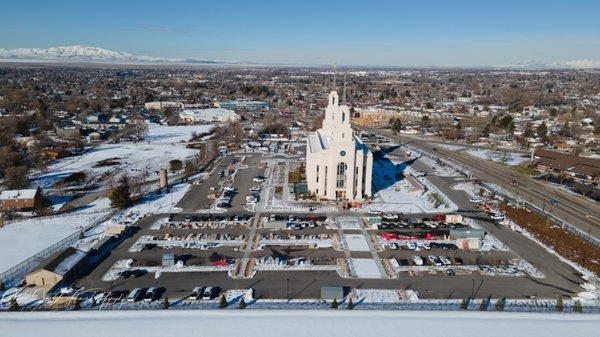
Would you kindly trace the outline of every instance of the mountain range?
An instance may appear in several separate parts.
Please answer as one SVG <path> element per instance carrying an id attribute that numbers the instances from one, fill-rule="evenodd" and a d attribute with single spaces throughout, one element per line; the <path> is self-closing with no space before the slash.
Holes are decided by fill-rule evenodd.
<path id="1" fill-rule="evenodd" d="M 73 46 L 65 46 L 46 48 L 20 48 L 12 49 L 0 48 L 0 60 L 22 61 L 89 62 L 132 63 L 137 63 L 180 64 L 241 64 L 241 62 L 235 61 L 223 61 L 187 58 L 187 59 L 166 58 L 147 56 L 134 55 L 130 53 L 108 50 L 103 48 L 86 46 L 75 45 Z M 504 65 L 497 65 L 483 68 L 510 69 L 535 70 L 564 69 L 600 69 L 600 61 L 584 60 L 576 60 L 547 63 L 538 62 L 533 60 Z"/>
<path id="2" fill-rule="evenodd" d="M 238 62 L 197 59 L 187 59 L 165 58 L 134 55 L 130 53 L 108 50 L 103 48 L 75 45 L 73 46 L 64 46 L 45 48 L 20 48 L 12 49 L 0 48 L 0 60 L 18 60 L 41 61 L 60 61 L 91 62 L 135 63 L 182 63 L 205 64 L 237 64 Z"/>

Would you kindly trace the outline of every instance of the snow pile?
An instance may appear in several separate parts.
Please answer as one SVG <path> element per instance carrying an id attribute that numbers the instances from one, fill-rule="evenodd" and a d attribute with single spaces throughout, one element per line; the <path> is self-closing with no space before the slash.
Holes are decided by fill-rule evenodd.
<path id="1" fill-rule="evenodd" d="M 399 290 L 387 289 L 354 289 L 350 295 L 354 302 L 355 303 L 395 303 L 399 301 L 401 296 Z"/>

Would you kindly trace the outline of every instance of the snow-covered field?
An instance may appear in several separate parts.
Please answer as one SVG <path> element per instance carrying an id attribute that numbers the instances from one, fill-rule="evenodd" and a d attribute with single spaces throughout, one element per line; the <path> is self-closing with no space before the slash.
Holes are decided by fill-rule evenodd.
<path id="1" fill-rule="evenodd" d="M 487 150 L 472 150 L 474 149 L 466 151 L 469 155 L 488 160 L 513 166 L 515 166 L 529 161 L 529 156 L 519 153 L 508 152 Z"/>
<path id="2" fill-rule="evenodd" d="M 103 181 L 112 178 L 116 175 L 124 173 L 134 176 L 145 175 L 152 178 L 157 178 L 156 172 L 161 168 L 168 168 L 169 161 L 175 159 L 183 160 L 192 158 L 198 154 L 198 150 L 186 148 L 186 143 L 191 137 L 193 133 L 201 134 L 212 130 L 212 125 L 171 126 L 151 124 L 145 140 L 137 143 L 127 142 L 114 144 L 104 143 L 92 149 L 80 156 L 71 157 L 58 160 L 49 166 L 46 173 L 33 178 L 33 183 L 47 190 L 58 180 L 76 172 L 86 172 L 86 181 L 93 182 Z"/>
<path id="3" fill-rule="evenodd" d="M 232 336 L 259 337 L 282 336 L 292 337 L 317 336 L 399 336 L 426 337 L 433 336 L 490 337 L 553 336 L 586 337 L 595 336 L 600 328 L 600 317 L 592 315 L 515 313 L 463 312 L 361 311 L 337 310 L 264 311 L 260 310 L 182 311 L 122 311 L 7 313 L 0 315 L 0 331 L 8 336 L 39 337 L 42 330 L 45 337 L 92 336 L 96 337 L 135 336 L 151 337 L 156 336 Z"/>
<path id="4" fill-rule="evenodd" d="M 100 198 L 75 212 L 66 214 L 41 218 L 34 218 L 10 223 L 0 229 L 0 272 L 6 271 L 44 249 L 100 219 L 112 212 L 109 208 L 110 204 L 107 198 Z M 85 239 L 79 241 L 74 245 L 80 248 L 88 246 L 98 239 L 106 226 L 126 221 L 132 223 L 141 217 L 149 213 L 172 212 L 180 211 L 173 206 L 184 196 L 191 184 L 180 184 L 174 186 L 168 194 L 148 196 L 133 206 L 116 214 L 108 220 L 97 226 L 91 231 Z"/>
<path id="5" fill-rule="evenodd" d="M 83 211 L 71 214 L 29 219 L 10 223 L 0 229 L 0 272 L 6 271 L 14 266 L 55 243 L 89 225 L 95 221 L 110 213 L 108 209 L 96 208 L 98 205 L 93 205 L 91 209 L 87 209 Z M 98 203 L 102 203 L 101 199 Z"/>

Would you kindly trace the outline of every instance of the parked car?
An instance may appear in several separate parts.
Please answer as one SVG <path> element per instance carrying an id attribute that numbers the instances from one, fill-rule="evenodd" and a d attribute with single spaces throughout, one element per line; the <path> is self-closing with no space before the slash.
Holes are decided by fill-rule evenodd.
<path id="1" fill-rule="evenodd" d="M 217 288 L 213 287 L 206 287 L 204 290 L 202 299 L 209 300 L 216 298 L 215 297 L 218 295 Z"/>
<path id="2" fill-rule="evenodd" d="M 406 259 L 399 259 L 398 262 L 401 266 L 407 266 L 409 265 L 409 261 Z"/>
<path id="3" fill-rule="evenodd" d="M 128 291 L 126 290 L 115 290 L 110 292 L 106 295 L 106 299 L 109 300 L 117 301 L 120 300 L 125 299 L 128 293 Z"/>
<path id="4" fill-rule="evenodd" d="M 461 265 L 463 264 L 463 260 L 461 258 L 457 257 L 456 257 L 454 258 L 453 259 L 453 264 L 457 265 Z"/>
<path id="5" fill-rule="evenodd" d="M 447 270 L 447 274 L 450 276 L 455 276 L 455 272 L 453 268 L 452 270 L 451 268 Z"/>
<path id="6" fill-rule="evenodd" d="M 419 256 L 415 255 L 414 254 L 411 258 L 414 264 L 418 266 L 422 266 L 424 263 L 423 259 Z"/>
<path id="7" fill-rule="evenodd" d="M 256 182 L 261 183 L 267 180 L 266 179 L 264 176 L 255 176 L 257 177 L 253 178 L 253 181 Z"/>
<path id="8" fill-rule="evenodd" d="M 193 300 L 198 300 L 202 299 L 204 292 L 204 287 L 195 287 L 192 291 L 190 295 L 190 299 Z"/>
<path id="9" fill-rule="evenodd" d="M 428 259 L 432 265 L 438 266 L 442 266 L 442 263 L 436 256 L 430 255 L 429 254 Z"/>
<path id="10" fill-rule="evenodd" d="M 500 220 L 498 221 L 505 220 L 505 216 L 501 214 L 494 213 L 490 215 L 490 218 L 494 220 Z"/>
<path id="11" fill-rule="evenodd" d="M 478 204 L 484 203 L 482 202 L 484 201 L 478 198 L 473 198 L 469 199 L 470 204 L 471 203 Z"/>
<path id="12" fill-rule="evenodd" d="M 144 298 L 144 302 L 148 302 L 147 303 L 151 302 L 155 300 L 157 295 L 157 289 L 154 287 L 150 287 L 146 292 Z"/>
<path id="13" fill-rule="evenodd" d="M 393 242 L 389 244 L 390 249 L 395 250 L 399 249 L 399 247 L 397 243 Z"/>
<path id="14" fill-rule="evenodd" d="M 135 302 L 139 301 L 142 297 L 144 293 L 142 289 L 140 288 L 136 288 L 131 291 L 132 292 L 128 295 L 127 300 L 129 302 Z"/>
<path id="15" fill-rule="evenodd" d="M 440 261 L 441 261 L 443 265 L 450 265 L 452 264 L 450 260 L 451 259 L 449 259 L 445 256 L 440 256 L 438 257 Z"/>

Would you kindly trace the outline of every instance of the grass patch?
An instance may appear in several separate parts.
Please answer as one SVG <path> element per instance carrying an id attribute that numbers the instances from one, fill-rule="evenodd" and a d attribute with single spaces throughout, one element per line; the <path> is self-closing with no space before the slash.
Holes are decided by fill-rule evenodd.
<path id="1" fill-rule="evenodd" d="M 532 176 L 537 176 L 541 174 L 542 173 L 538 170 L 524 165 L 519 165 L 514 167 L 514 170 L 520 173 Z"/>

